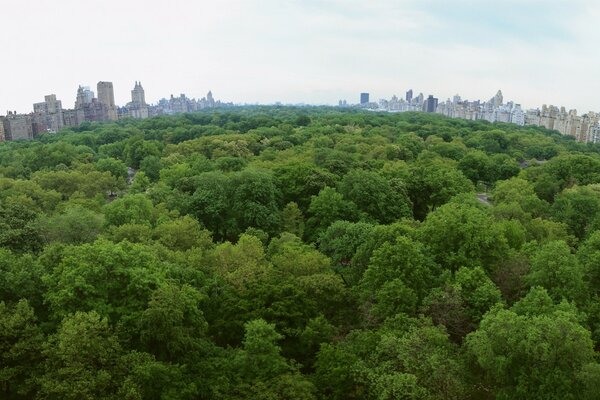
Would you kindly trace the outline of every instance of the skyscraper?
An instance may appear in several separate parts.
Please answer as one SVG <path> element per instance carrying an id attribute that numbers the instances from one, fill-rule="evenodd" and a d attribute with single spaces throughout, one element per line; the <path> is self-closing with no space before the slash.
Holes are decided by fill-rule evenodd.
<path id="1" fill-rule="evenodd" d="M 94 96 L 94 92 L 90 90 L 90 88 L 86 86 L 79 86 L 78 88 L 75 106 L 75 109 L 83 109 L 84 105 L 92 103 Z"/>
<path id="2" fill-rule="evenodd" d="M 425 111 L 429 113 L 433 113 L 436 111 L 438 104 L 438 99 L 433 97 L 433 95 L 429 95 L 425 103 Z"/>
<path id="3" fill-rule="evenodd" d="M 408 103 L 412 103 L 411 102 L 413 98 L 413 91 L 411 88 L 410 90 L 406 92 L 406 100 Z"/>
<path id="4" fill-rule="evenodd" d="M 369 93 L 361 93 L 360 96 L 360 103 L 361 105 L 365 105 L 369 103 Z"/>
<path id="5" fill-rule="evenodd" d="M 117 119 L 117 111 L 114 98 L 114 91 L 112 82 L 104 82 L 102 81 L 97 83 L 98 101 L 107 107 L 107 115 L 109 120 L 116 121 Z"/>
<path id="6" fill-rule="evenodd" d="M 132 101 L 126 106 L 129 116 L 133 118 L 140 119 L 144 119 L 149 117 L 149 108 L 145 101 L 145 92 L 140 82 L 136 81 L 134 88 L 131 92 Z"/>
<path id="7" fill-rule="evenodd" d="M 132 103 L 136 105 L 144 106 L 146 105 L 145 98 L 145 92 L 141 84 L 141 82 L 136 81 L 135 84 L 134 88 L 131 92 L 132 99 Z"/>

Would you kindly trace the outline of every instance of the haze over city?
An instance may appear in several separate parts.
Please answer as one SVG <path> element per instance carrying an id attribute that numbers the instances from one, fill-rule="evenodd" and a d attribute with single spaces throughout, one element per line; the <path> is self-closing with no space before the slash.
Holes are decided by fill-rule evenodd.
<path id="1" fill-rule="evenodd" d="M 287 103 L 336 104 L 340 98 L 356 103 L 358 92 L 369 91 L 373 99 L 388 98 L 411 88 L 445 99 L 457 93 L 468 99 L 487 98 L 501 88 L 506 96 L 530 108 L 552 103 L 581 111 L 600 110 L 600 84 L 591 78 L 600 66 L 596 45 L 600 37 L 596 22 L 600 16 L 600 4 L 592 1 L 517 1 L 489 2 L 461 0 L 457 1 L 388 1 L 249 0 L 245 1 L 227 0 L 216 2 L 181 0 L 162 1 L 134 0 L 123 2 L 108 0 L 94 4 L 73 0 L 50 3 L 40 0 L 4 0 L 2 6 L 3 22 L 0 26 L 0 43 L 8 57 L 4 58 L 0 109 L 29 112 L 32 103 L 43 100 L 44 95 L 53 93 L 71 108 L 79 84 L 93 86 L 101 80 L 114 82 L 116 104 L 126 104 L 134 81 L 143 81 L 148 102 L 155 102 L 162 97 L 182 93 L 199 98 L 212 89 L 223 100 L 239 103 Z"/>

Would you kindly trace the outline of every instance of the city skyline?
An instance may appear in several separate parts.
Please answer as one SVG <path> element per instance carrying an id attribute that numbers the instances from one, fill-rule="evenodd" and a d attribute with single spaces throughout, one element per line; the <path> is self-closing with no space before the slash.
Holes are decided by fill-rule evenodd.
<path id="1" fill-rule="evenodd" d="M 10 57 L 3 67 L 4 77 L 0 97 L 0 110 L 28 111 L 32 101 L 44 93 L 55 93 L 58 98 L 67 99 L 72 96 L 74 82 L 94 82 L 99 79 L 114 82 L 116 104 L 124 104 L 130 95 L 126 89 L 134 79 L 141 80 L 148 86 L 147 99 L 152 103 L 166 94 L 186 93 L 199 99 L 209 87 L 226 99 L 241 103 L 281 103 L 336 104 L 339 98 L 354 99 L 354 93 L 369 91 L 373 99 L 388 98 L 409 86 L 418 87 L 443 99 L 460 92 L 466 98 L 482 98 L 501 87 L 528 108 L 544 104 L 562 104 L 582 112 L 600 109 L 600 83 L 589 78 L 590 72 L 600 68 L 600 57 L 594 48 L 600 37 L 595 21 L 600 17 L 600 4 L 586 0 L 554 1 L 508 0 L 501 2 L 422 0 L 417 2 L 400 0 L 358 1 L 276 0 L 224 0 L 220 2 L 181 0 L 132 0 L 125 3 L 109 0 L 94 5 L 93 10 L 80 1 L 66 0 L 58 4 L 35 0 L 6 0 L 3 4 L 5 19 L 0 27 L 0 44 Z"/>

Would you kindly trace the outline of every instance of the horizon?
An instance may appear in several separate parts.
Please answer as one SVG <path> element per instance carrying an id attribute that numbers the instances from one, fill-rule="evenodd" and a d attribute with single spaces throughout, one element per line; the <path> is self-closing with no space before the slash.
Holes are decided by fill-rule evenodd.
<path id="1" fill-rule="evenodd" d="M 132 0 L 126 4 L 107 0 L 90 11 L 85 4 L 72 0 L 66 0 L 59 5 L 33 0 L 27 2 L 8 0 L 2 10 L 8 17 L 0 29 L 0 42 L 11 59 L 5 66 L 5 81 L 0 92 L 0 114 L 8 110 L 27 113 L 48 94 L 56 94 L 66 108 L 72 108 L 78 85 L 89 86 L 95 91 L 97 81 L 113 81 L 117 105 L 127 104 L 135 81 L 142 81 L 149 104 L 184 92 L 190 98 L 202 98 L 210 89 L 220 101 L 238 104 L 276 104 L 335 105 L 340 99 L 357 104 L 360 92 L 369 92 L 373 101 L 397 95 L 400 99 L 408 89 L 445 100 L 459 93 L 463 99 L 488 101 L 500 88 L 506 99 L 523 105 L 525 109 L 538 108 L 545 104 L 575 109 L 581 114 L 591 111 L 600 112 L 600 83 L 590 82 L 588 75 L 600 65 L 594 46 L 600 34 L 593 26 L 600 13 L 600 5 L 587 0 L 565 1 L 507 1 L 475 8 L 476 0 L 460 0 L 451 4 L 437 0 L 425 0 L 418 2 L 384 0 L 368 3 L 355 0 L 257 1 L 226 0 L 218 3 L 175 0 L 168 2 Z"/>

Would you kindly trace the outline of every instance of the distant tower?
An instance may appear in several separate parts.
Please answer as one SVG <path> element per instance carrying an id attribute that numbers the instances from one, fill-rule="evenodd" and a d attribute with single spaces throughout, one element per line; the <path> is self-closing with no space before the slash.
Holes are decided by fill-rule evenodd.
<path id="1" fill-rule="evenodd" d="M 495 109 L 503 105 L 503 95 L 501 90 L 498 90 L 497 94 L 491 100 L 492 103 Z"/>
<path id="2" fill-rule="evenodd" d="M 94 92 L 91 91 L 89 87 L 85 87 L 79 86 L 77 92 L 76 102 L 75 105 L 75 109 L 81 109 L 85 106 L 84 105 L 92 103 L 92 101 L 94 97 Z"/>
<path id="3" fill-rule="evenodd" d="M 438 104 L 438 99 L 433 97 L 433 95 L 429 95 L 426 101 L 426 104 L 425 111 L 429 113 L 433 113 L 436 112 Z"/>
<path id="4" fill-rule="evenodd" d="M 117 111 L 114 98 L 114 91 L 112 82 L 104 82 L 102 81 L 97 83 L 98 101 L 107 107 L 107 115 L 109 120 L 116 121 L 117 119 Z"/>
<path id="5" fill-rule="evenodd" d="M 134 88 L 131 92 L 132 99 L 132 103 L 136 105 L 144 106 L 146 105 L 145 98 L 145 92 L 142 86 L 141 82 L 136 81 L 135 84 Z"/>
<path id="6" fill-rule="evenodd" d="M 215 105 L 215 100 L 214 100 L 212 92 L 209 89 L 209 92 L 207 94 L 206 99 L 209 107 L 214 107 Z"/>
<path id="7" fill-rule="evenodd" d="M 409 104 L 412 101 L 413 97 L 413 91 L 411 88 L 410 90 L 406 92 L 406 100 Z"/>
<path id="8" fill-rule="evenodd" d="M 369 103 L 369 93 L 361 93 L 360 96 L 360 103 L 361 105 L 365 105 Z"/>

